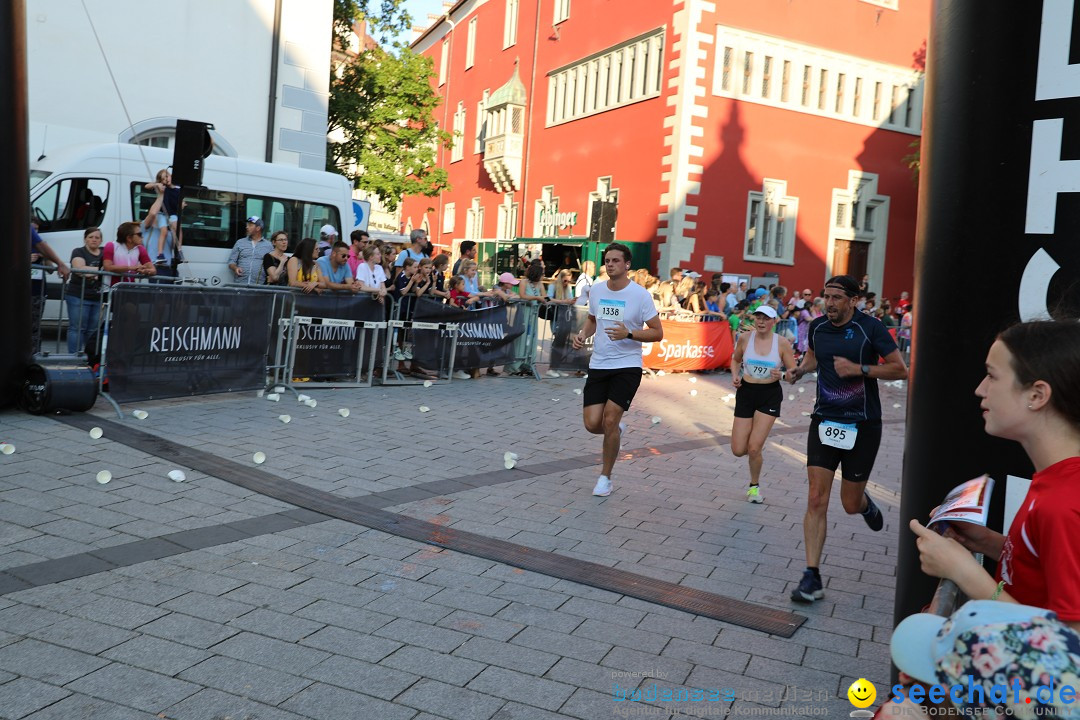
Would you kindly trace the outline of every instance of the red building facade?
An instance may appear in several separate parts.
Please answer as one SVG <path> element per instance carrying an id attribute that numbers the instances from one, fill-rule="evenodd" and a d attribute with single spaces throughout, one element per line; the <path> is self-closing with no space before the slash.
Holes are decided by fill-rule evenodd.
<path id="1" fill-rule="evenodd" d="M 653 271 L 665 276 L 671 267 L 760 277 L 775 272 L 789 289 L 820 289 L 826 276 L 842 272 L 870 275 L 872 289 L 891 297 L 912 286 L 917 188 L 906 162 L 922 126 L 922 70 L 929 19 L 929 0 L 761 0 L 752 3 L 697 0 L 462 0 L 414 42 L 413 49 L 433 58 L 443 99 L 441 125 L 456 134 L 455 148 L 440 151 L 440 165 L 448 170 L 452 189 L 435 198 L 405 197 L 402 219 L 408 229 L 425 226 L 436 244 L 451 245 L 454 240 L 588 235 L 596 199 L 617 205 L 616 240 L 653 242 Z"/>

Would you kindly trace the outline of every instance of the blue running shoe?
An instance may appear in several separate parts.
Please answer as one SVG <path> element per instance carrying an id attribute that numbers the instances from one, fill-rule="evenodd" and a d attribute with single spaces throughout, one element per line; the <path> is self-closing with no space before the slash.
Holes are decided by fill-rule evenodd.
<path id="1" fill-rule="evenodd" d="M 868 505 L 865 511 L 861 513 L 868 527 L 875 532 L 883 530 L 883 516 L 881 511 L 867 493 L 866 497 Z"/>
<path id="2" fill-rule="evenodd" d="M 790 597 L 794 601 L 802 603 L 811 603 L 824 597 L 821 580 L 817 578 L 812 570 L 806 569 L 803 574 L 802 578 L 798 585 L 792 592 Z"/>

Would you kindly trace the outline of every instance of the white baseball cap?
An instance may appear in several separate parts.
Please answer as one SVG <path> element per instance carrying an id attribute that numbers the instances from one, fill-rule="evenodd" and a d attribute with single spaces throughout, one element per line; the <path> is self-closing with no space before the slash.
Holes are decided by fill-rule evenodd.
<path id="1" fill-rule="evenodd" d="M 328 236 L 337 236 L 338 234 L 337 230 L 332 225 L 326 224 L 320 228 L 320 234 Z"/>
<path id="2" fill-rule="evenodd" d="M 768 317 L 773 319 L 777 318 L 777 314 L 774 308 L 767 304 L 763 304 L 753 310 L 753 314 L 762 314 Z"/>

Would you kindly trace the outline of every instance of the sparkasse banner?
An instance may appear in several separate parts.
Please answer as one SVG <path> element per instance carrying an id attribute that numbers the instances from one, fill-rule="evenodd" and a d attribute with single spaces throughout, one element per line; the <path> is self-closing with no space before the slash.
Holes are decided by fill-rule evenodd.
<path id="1" fill-rule="evenodd" d="M 671 371 L 711 370 L 728 365 L 734 349 L 730 326 L 725 322 L 682 322 L 662 320 L 664 339 L 657 343 L 643 343 L 643 362 L 647 369 Z"/>

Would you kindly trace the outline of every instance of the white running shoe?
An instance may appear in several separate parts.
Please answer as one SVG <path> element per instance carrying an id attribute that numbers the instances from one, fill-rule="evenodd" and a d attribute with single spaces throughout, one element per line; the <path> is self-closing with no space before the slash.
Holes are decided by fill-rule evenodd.
<path id="1" fill-rule="evenodd" d="M 395 348 L 393 355 L 394 359 L 398 361 L 404 361 L 406 358 L 404 352 L 399 348 Z"/>
<path id="2" fill-rule="evenodd" d="M 453 374 L 454 379 L 462 380 L 471 379 L 471 375 L 465 372 L 460 370 L 456 370 Z"/>
<path id="3" fill-rule="evenodd" d="M 747 491 L 747 499 L 750 503 L 759 504 L 763 502 L 763 498 L 760 493 L 759 485 L 750 485 Z"/>
<path id="4" fill-rule="evenodd" d="M 592 494 L 595 496 L 604 497 L 611 495 L 612 487 L 611 481 L 607 476 L 601 475 L 598 480 L 595 486 Z"/>

